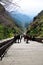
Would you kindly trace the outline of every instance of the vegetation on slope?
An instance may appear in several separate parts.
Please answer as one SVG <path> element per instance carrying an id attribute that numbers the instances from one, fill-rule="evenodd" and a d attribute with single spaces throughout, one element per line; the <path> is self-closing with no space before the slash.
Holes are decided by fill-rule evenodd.
<path id="1" fill-rule="evenodd" d="M 21 32 L 21 30 L 17 27 L 12 19 L 8 14 L 8 11 L 7 13 L 5 9 L 0 3 L 0 39 L 3 39 L 14 36 L 16 34 L 22 33 Z"/>
<path id="2" fill-rule="evenodd" d="M 34 37 L 32 36 L 39 38 L 43 38 L 43 11 L 42 11 L 35 17 L 34 17 L 33 21 L 29 26 L 26 34 L 31 36 Z"/>

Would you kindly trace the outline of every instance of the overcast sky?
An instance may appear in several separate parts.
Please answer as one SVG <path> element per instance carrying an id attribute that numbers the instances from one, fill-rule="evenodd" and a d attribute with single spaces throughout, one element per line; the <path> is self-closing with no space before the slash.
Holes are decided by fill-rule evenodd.
<path id="1" fill-rule="evenodd" d="M 36 14 L 42 10 L 43 10 L 43 0 L 20 0 L 22 1 L 18 2 L 18 6 L 19 4 L 21 8 L 23 12 L 23 13 L 28 14 Z M 12 0 L 14 4 L 15 1 L 19 1 L 17 0 Z"/>
<path id="2" fill-rule="evenodd" d="M 11 0 L 12 3 L 16 3 L 15 2 L 20 6 L 20 8 L 18 7 L 17 9 L 18 11 L 28 15 L 34 15 L 35 13 L 35 15 L 41 11 L 42 9 L 43 11 L 43 0 Z M 16 6 L 14 8 L 14 5 L 10 5 L 8 6 L 7 4 L 7 10 L 10 11 L 14 11 L 14 10 Z"/>

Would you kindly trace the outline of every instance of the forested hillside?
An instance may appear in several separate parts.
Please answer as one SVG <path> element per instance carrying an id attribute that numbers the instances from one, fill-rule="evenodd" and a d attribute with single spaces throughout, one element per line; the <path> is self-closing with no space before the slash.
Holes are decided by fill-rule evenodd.
<path id="1" fill-rule="evenodd" d="M 43 11 L 42 11 L 35 17 L 34 18 L 32 24 L 31 22 L 27 30 L 26 34 L 32 36 L 36 37 L 41 38 L 43 37 Z"/>
<path id="2" fill-rule="evenodd" d="M 22 33 L 21 32 L 20 28 L 17 27 L 17 26 L 12 19 L 8 14 L 8 13 L 2 5 L 0 3 L 0 39 L 3 39 L 14 36 L 16 34 Z"/>

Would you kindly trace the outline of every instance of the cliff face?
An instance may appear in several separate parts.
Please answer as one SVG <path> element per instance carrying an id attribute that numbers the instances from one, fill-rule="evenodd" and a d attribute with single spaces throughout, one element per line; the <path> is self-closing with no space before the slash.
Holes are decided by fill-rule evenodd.
<path id="1" fill-rule="evenodd" d="M 6 26 L 8 25 L 12 27 L 13 25 L 14 27 L 14 25 L 13 21 L 5 10 L 5 9 L 0 3 L 0 23 Z"/>
<path id="2" fill-rule="evenodd" d="M 8 14 L 8 13 L 2 5 L 0 3 L 0 39 L 2 39 L 6 38 L 11 37 L 15 34 L 18 33 L 16 34 L 20 33 L 20 30 L 17 26 L 12 19 Z"/>
<path id="3" fill-rule="evenodd" d="M 43 37 L 43 11 L 42 11 L 35 17 L 34 17 L 33 21 L 29 26 L 27 32 L 27 34 L 35 37 L 40 37 L 38 38 Z"/>

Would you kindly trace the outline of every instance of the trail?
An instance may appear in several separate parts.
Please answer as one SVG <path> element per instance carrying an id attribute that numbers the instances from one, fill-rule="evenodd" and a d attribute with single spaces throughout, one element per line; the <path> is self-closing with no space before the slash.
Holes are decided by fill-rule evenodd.
<path id="1" fill-rule="evenodd" d="M 4 60 L 0 61 L 0 65 L 43 65 L 43 44 L 41 43 L 40 43 L 33 41 L 29 41 L 29 43 L 27 45 L 26 42 L 25 43 L 23 38 L 21 42 L 22 43 L 14 43 L 9 49 L 7 53 L 3 59 Z"/>

